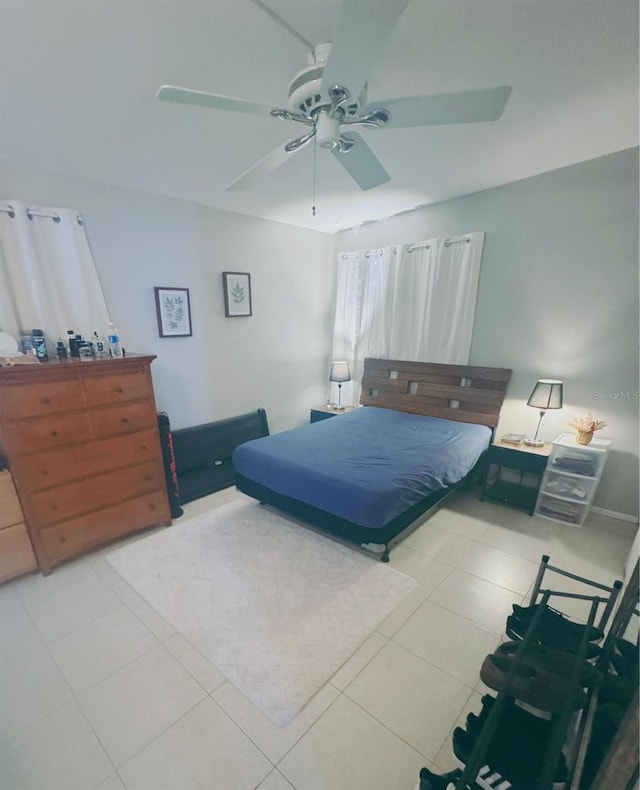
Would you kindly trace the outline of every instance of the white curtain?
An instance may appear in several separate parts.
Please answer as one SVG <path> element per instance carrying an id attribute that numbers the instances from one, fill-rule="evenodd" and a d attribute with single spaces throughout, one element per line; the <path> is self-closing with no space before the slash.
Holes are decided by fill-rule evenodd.
<path id="1" fill-rule="evenodd" d="M 364 359 L 368 356 L 392 359 L 459 364 L 468 364 L 472 335 L 484 233 L 476 232 L 449 239 L 434 239 L 375 250 L 341 253 L 338 257 L 336 309 L 332 358 L 349 360 L 352 370 L 352 382 L 342 386 L 342 404 L 355 404 L 359 401 Z"/>
<path id="2" fill-rule="evenodd" d="M 29 332 L 35 327 L 43 330 L 52 347 L 57 336 L 66 337 L 68 328 L 89 337 L 95 329 L 103 335 L 110 318 L 81 217 L 75 210 L 28 205 L 16 200 L 0 201 L 0 330 L 19 338 L 21 332 Z"/>

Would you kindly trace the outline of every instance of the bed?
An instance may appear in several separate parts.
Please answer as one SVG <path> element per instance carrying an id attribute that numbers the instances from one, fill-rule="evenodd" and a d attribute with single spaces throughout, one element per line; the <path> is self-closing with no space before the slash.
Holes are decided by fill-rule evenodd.
<path id="1" fill-rule="evenodd" d="M 465 482 L 480 465 L 491 442 L 511 373 L 510 369 L 373 359 L 366 359 L 362 383 L 361 408 L 333 418 L 241 444 L 232 455 L 238 489 L 264 504 L 271 505 L 339 538 L 359 545 L 388 562 L 391 547 L 417 526 L 418 517 L 436 510 L 448 495 Z"/>

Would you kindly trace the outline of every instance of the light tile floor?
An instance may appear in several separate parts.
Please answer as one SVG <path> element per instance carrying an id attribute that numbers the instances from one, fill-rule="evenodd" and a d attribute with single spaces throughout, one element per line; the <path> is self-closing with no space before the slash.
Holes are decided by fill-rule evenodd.
<path id="1" fill-rule="evenodd" d="M 551 554 L 551 563 L 606 584 L 624 576 L 624 563 L 635 534 L 635 525 L 592 514 L 581 530 L 535 518 L 501 504 L 480 502 L 469 492 L 460 494 L 392 551 L 390 564 L 418 580 L 418 587 L 385 621 L 295 719 L 285 727 L 277 727 L 118 576 L 104 558 L 110 547 L 59 568 L 49 577 L 31 576 L 0 586 L 0 789 L 7 790 L 359 790 L 413 790 L 421 765 L 445 772 L 456 765 L 450 746 L 452 729 L 481 704 L 480 663 L 502 637 L 505 618 L 514 602 L 522 602 L 532 587 L 541 554 Z M 230 489 L 189 504 L 181 521 L 243 495 Z M 584 615 L 584 604 L 566 607 L 575 617 Z M 561 588 L 574 589 L 567 579 Z"/>

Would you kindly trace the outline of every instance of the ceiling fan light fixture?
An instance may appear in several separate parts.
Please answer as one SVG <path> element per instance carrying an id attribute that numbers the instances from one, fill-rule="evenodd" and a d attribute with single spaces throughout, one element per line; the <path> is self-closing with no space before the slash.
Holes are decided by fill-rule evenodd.
<path id="1" fill-rule="evenodd" d="M 316 128 L 317 142 L 318 146 L 324 149 L 332 149 L 338 147 L 340 136 L 340 125 L 338 117 L 330 117 L 329 114 L 324 110 L 318 113 L 316 120 Z"/>

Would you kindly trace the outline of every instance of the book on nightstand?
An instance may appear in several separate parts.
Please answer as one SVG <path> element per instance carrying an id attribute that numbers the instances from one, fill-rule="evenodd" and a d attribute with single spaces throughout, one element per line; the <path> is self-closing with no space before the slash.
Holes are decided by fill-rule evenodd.
<path id="1" fill-rule="evenodd" d="M 524 439 L 526 435 L 522 434 L 508 433 L 501 437 L 501 442 L 505 443 L 517 445 L 521 443 Z"/>

